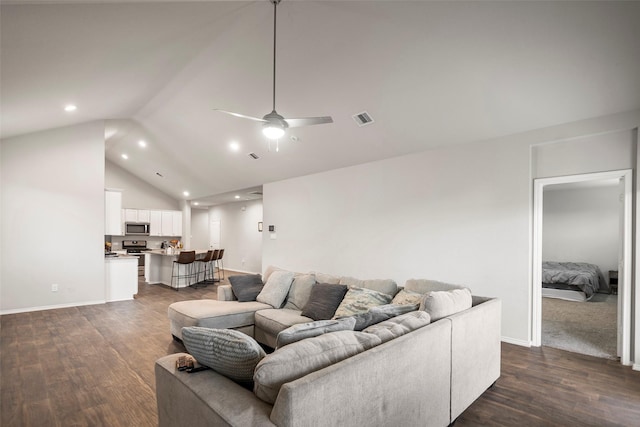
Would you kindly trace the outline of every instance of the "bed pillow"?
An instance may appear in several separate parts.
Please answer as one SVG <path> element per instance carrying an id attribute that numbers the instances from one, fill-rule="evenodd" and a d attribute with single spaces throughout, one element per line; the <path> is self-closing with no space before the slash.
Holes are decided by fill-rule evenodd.
<path id="1" fill-rule="evenodd" d="M 326 320 L 332 318 L 336 310 L 342 301 L 347 291 L 347 285 L 318 283 L 312 287 L 309 299 L 307 303 L 302 310 L 301 315 L 316 320 Z"/>
<path id="2" fill-rule="evenodd" d="M 434 322 L 442 318 L 472 307 L 472 299 L 470 290 L 466 288 L 463 289 L 455 289 L 448 291 L 436 291 L 426 294 L 420 306 L 420 310 L 426 311 L 431 317 L 431 321 Z"/>
<path id="3" fill-rule="evenodd" d="M 247 387 L 252 387 L 255 367 L 267 354 L 254 339 L 239 331 L 228 329 L 213 329 L 193 326 L 182 328 L 182 338 L 187 351 L 201 364 L 209 367 L 219 373 Z"/>
<path id="4" fill-rule="evenodd" d="M 260 274 L 253 275 L 245 275 L 229 276 L 229 281 L 231 285 L 233 293 L 238 301 L 242 302 L 251 301 L 256 301 L 256 298 L 262 290 L 264 285 Z"/>
<path id="5" fill-rule="evenodd" d="M 286 345 L 305 339 L 321 335 L 329 332 L 333 332 L 345 330 L 353 330 L 356 322 L 355 318 L 349 317 L 336 320 L 323 320 L 298 324 L 292 326 L 278 333 L 276 348 L 280 348 Z"/>
<path id="6" fill-rule="evenodd" d="M 363 332 L 373 334 L 379 337 L 383 343 L 395 338 L 427 325 L 430 323 L 430 316 L 427 312 L 421 311 L 414 311 L 412 312 L 401 315 L 366 328 Z"/>
<path id="7" fill-rule="evenodd" d="M 259 302 L 270 305 L 275 309 L 279 309 L 282 305 L 286 298 L 292 283 L 294 275 L 293 272 L 282 270 L 276 270 L 270 274 L 269 278 L 265 284 L 262 290 L 259 294 L 256 299 Z"/>
<path id="8" fill-rule="evenodd" d="M 391 303 L 398 305 L 419 305 L 425 295 L 420 293 L 406 290 L 407 289 L 401 289 L 394 297 Z"/>
<path id="9" fill-rule="evenodd" d="M 281 348 L 272 353 L 260 361 L 256 367 L 254 375 L 254 392 L 256 396 L 267 403 L 274 404 L 282 385 L 303 377 L 308 374 L 324 368 L 380 344 L 381 340 L 376 335 L 350 331 L 338 331 L 299 341 Z"/>
<path id="10" fill-rule="evenodd" d="M 340 304 L 336 310 L 333 317 L 335 318 L 354 315 L 355 314 L 367 312 L 372 307 L 388 304 L 393 299 L 390 295 L 370 289 L 357 287 L 353 287 L 348 289 L 348 290 Z"/>
<path id="11" fill-rule="evenodd" d="M 294 276 L 292 284 L 288 294 L 284 308 L 299 310 L 303 309 L 309 299 L 312 287 L 315 285 L 316 281 L 315 275 L 311 274 L 299 274 Z"/>

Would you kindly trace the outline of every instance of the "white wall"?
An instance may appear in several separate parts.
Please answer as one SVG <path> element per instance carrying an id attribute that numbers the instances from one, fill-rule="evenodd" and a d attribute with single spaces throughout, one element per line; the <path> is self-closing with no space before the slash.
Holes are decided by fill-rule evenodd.
<path id="1" fill-rule="evenodd" d="M 640 112 L 634 111 L 505 137 L 493 141 L 455 146 L 268 184 L 264 185 L 264 225 L 276 225 L 276 240 L 270 240 L 268 231 L 263 238 L 263 268 L 271 264 L 298 271 L 314 270 L 363 278 L 393 278 L 400 284 L 411 277 L 436 279 L 468 285 L 475 294 L 500 297 L 503 301 L 502 335 L 506 340 L 527 344 L 531 342 L 531 281 L 532 171 L 532 145 L 555 141 L 562 141 L 626 129 L 627 134 L 640 123 Z M 586 155 L 589 161 L 581 164 L 592 171 L 612 167 L 609 159 L 601 153 Z M 613 163 L 617 166 L 620 158 L 616 153 Z M 561 164 L 557 172 L 564 175 Z"/>
<path id="2" fill-rule="evenodd" d="M 117 188 L 123 190 L 122 208 L 145 209 L 172 210 L 180 210 L 179 201 L 173 198 L 110 161 L 105 161 L 105 186 L 108 188 Z"/>
<path id="3" fill-rule="evenodd" d="M 619 198 L 621 193 L 617 185 L 606 187 L 565 189 L 561 190 L 545 189 L 543 209 L 543 242 L 542 255 L 544 261 L 577 262 L 585 262 L 598 265 L 608 284 L 608 270 L 618 270 L 620 222 L 621 203 Z"/>
<path id="4" fill-rule="evenodd" d="M 196 249 L 209 249 L 209 213 L 208 209 L 191 209 L 191 248 Z"/>
<path id="5" fill-rule="evenodd" d="M 4 313 L 56 306 L 72 306 L 105 301 L 104 272 L 104 189 L 105 185 L 104 144 L 104 126 L 101 121 L 62 128 L 2 140 L 0 144 L 1 160 L 1 252 L 0 311 Z M 50 286 L 55 283 L 59 286 L 59 292 L 52 292 Z"/>
<path id="6" fill-rule="evenodd" d="M 262 221 L 263 215 L 263 205 L 262 200 L 253 200 L 226 204 L 212 207 L 209 211 L 209 221 L 220 221 L 221 246 L 225 251 L 223 260 L 225 269 L 245 272 L 260 273 L 262 269 L 262 233 L 258 232 L 258 222 Z"/>

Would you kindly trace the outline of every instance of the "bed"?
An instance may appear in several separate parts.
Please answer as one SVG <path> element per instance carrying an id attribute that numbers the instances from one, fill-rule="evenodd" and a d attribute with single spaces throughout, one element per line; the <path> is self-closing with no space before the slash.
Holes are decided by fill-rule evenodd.
<path id="1" fill-rule="evenodd" d="M 542 266 L 542 293 L 543 297 L 559 298 L 574 301 L 588 301 L 597 292 L 609 292 L 608 286 L 599 267 L 593 264 L 577 262 L 565 262 L 543 261 Z"/>

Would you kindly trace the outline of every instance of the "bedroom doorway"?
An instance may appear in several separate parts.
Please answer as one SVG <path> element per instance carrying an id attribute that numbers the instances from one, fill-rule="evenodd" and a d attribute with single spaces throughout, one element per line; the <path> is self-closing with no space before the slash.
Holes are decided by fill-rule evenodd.
<path id="1" fill-rule="evenodd" d="M 632 170 L 627 170 L 537 179 L 534 182 L 533 244 L 532 334 L 534 347 L 542 345 L 543 267 L 543 225 L 545 189 L 579 186 L 592 186 L 599 183 L 612 184 L 622 189 L 621 207 L 619 217 L 619 233 L 616 268 L 616 260 L 612 261 L 612 271 L 618 270 L 618 298 L 607 294 L 595 294 L 592 298 L 590 286 L 573 289 L 584 292 L 565 291 L 564 289 L 543 289 L 546 294 L 550 293 L 556 297 L 584 299 L 589 297 L 612 316 L 616 316 L 617 330 L 617 337 L 609 346 L 609 352 L 615 351 L 620 356 L 621 364 L 630 365 L 631 345 L 631 243 Z M 568 302 L 545 297 L 545 313 L 554 316 L 553 320 L 560 321 L 562 316 L 566 316 L 565 310 L 576 310 L 579 303 Z M 562 276 L 564 268 L 575 268 L 572 264 L 568 267 L 563 265 L 546 264 L 545 281 L 549 282 L 551 276 Z M 595 314 L 585 311 L 579 312 L 586 319 Z M 609 270 L 603 272 L 607 285 L 609 282 Z M 577 267 L 590 269 L 594 266 L 587 265 Z M 592 304 L 587 308 L 593 310 L 596 304 Z M 575 271 L 570 271 L 568 275 L 576 275 Z"/>

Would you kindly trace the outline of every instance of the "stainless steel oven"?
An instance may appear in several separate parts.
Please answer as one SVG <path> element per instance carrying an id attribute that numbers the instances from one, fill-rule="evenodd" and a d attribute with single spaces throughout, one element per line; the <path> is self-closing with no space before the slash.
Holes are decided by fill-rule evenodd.
<path id="1" fill-rule="evenodd" d="M 134 256 L 138 256 L 138 277 L 144 277 L 145 271 L 145 252 L 151 250 L 147 246 L 147 242 L 144 240 L 124 240 L 122 244 L 123 249 L 126 249 L 128 255 Z"/>

